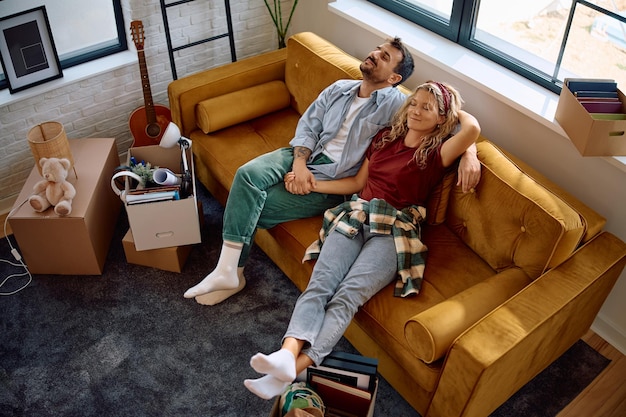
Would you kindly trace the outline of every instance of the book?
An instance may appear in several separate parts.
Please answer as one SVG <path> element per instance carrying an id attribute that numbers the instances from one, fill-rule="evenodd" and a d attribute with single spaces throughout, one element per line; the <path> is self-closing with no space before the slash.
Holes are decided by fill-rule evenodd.
<path id="1" fill-rule="evenodd" d="M 149 192 L 142 194 L 132 194 L 126 195 L 126 203 L 129 205 L 161 201 L 174 200 L 179 199 L 178 195 L 178 191 L 167 191 L 163 192 Z"/>
<path id="2" fill-rule="evenodd" d="M 615 82 L 615 80 L 614 79 L 604 78 L 588 78 L 581 77 L 577 78 L 566 78 L 565 80 L 565 84 L 567 85 L 569 81 L 582 82 Z"/>
<path id="3" fill-rule="evenodd" d="M 364 375 L 356 374 L 347 371 L 331 369 L 322 369 L 319 367 L 308 367 L 305 382 L 310 383 L 313 376 L 317 375 L 348 385 L 355 387 L 367 387 L 362 389 L 369 387 L 369 377 Z"/>
<path id="4" fill-rule="evenodd" d="M 150 193 L 170 191 L 179 191 L 181 186 L 177 185 L 171 185 L 169 186 L 158 186 L 139 189 L 135 189 L 127 191 L 127 195 L 140 195 Z"/>
<path id="5" fill-rule="evenodd" d="M 571 79 L 566 79 L 566 84 L 570 91 L 574 93 L 581 91 L 593 91 L 616 92 L 617 90 L 617 84 L 615 80 L 609 79 L 577 79 L 573 78 Z"/>
<path id="6" fill-rule="evenodd" d="M 323 377 L 318 375 L 314 375 L 311 381 L 312 388 L 321 385 L 332 388 L 339 391 L 344 392 L 354 397 L 362 399 L 371 400 L 372 396 L 372 393 L 366 390 L 364 390 L 335 381 Z"/>
<path id="7" fill-rule="evenodd" d="M 577 97 L 577 100 L 582 103 L 585 102 L 620 102 L 619 98 L 617 97 Z"/>
<path id="8" fill-rule="evenodd" d="M 591 115 L 592 119 L 601 120 L 626 120 L 626 114 L 620 113 L 614 113 L 610 114 L 602 113 L 593 113 L 589 115 Z"/>
<path id="9" fill-rule="evenodd" d="M 307 368 L 306 381 L 310 382 L 312 375 L 320 375 L 336 381 L 363 389 L 372 391 L 375 387 L 375 383 L 377 371 L 377 360 L 372 358 L 366 359 L 360 355 L 347 356 L 339 354 L 339 358 L 331 353 L 322 362 L 319 366 L 312 366 Z"/>
<path id="10" fill-rule="evenodd" d="M 328 356 L 328 358 L 347 361 L 376 367 L 378 366 L 378 359 L 350 353 L 338 351 L 332 351 Z"/>
<path id="11" fill-rule="evenodd" d="M 367 417 L 371 404 L 373 395 L 371 392 L 350 386 L 333 380 L 327 379 L 319 375 L 314 375 L 309 384 L 314 391 L 322 398 L 327 409 L 327 415 L 349 416 L 360 417 Z"/>
<path id="12" fill-rule="evenodd" d="M 312 375 L 319 375 L 353 386 L 371 390 L 375 387 L 375 383 L 377 371 L 378 359 L 344 352 L 332 351 L 322 362 L 319 366 L 311 366 L 301 372 L 296 378 L 297 381 L 309 382 Z"/>
<path id="13" fill-rule="evenodd" d="M 322 362 L 320 366 L 336 369 L 340 369 L 371 376 L 375 376 L 377 371 L 377 366 L 375 366 L 363 363 L 355 362 L 348 360 L 338 359 L 333 357 L 327 356 Z"/>
<path id="14" fill-rule="evenodd" d="M 590 91 L 580 90 L 573 93 L 578 98 L 614 98 L 618 98 L 618 94 L 617 91 Z"/>
<path id="15" fill-rule="evenodd" d="M 581 105 L 590 113 L 622 113 L 623 111 L 621 102 L 581 102 Z"/>

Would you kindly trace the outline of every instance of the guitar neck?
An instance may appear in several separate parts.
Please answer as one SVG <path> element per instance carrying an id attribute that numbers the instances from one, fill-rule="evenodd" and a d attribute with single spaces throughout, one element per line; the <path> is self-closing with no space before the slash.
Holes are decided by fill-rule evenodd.
<path id="1" fill-rule="evenodd" d="M 145 58 L 145 54 L 143 50 L 138 50 L 139 63 L 143 94 L 144 98 L 144 103 L 147 121 L 150 124 L 155 123 L 157 119 L 151 92 L 151 90 Z"/>

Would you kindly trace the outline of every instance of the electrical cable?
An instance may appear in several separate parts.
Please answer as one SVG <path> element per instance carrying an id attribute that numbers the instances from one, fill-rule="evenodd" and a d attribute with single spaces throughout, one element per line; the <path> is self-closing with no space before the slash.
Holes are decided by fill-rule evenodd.
<path id="1" fill-rule="evenodd" d="M 32 281 L 32 276 L 17 249 L 12 244 L 7 233 L 7 225 L 9 217 L 17 210 L 29 200 L 27 199 L 21 203 L 10 211 L 6 217 L 4 223 L 4 235 L 11 249 L 10 251 L 14 258 L 18 263 L 3 259 L 0 259 L 0 262 L 4 262 L 16 267 L 23 267 L 26 272 L 11 274 L 4 278 L 0 283 L 0 289 L 12 278 L 25 276 L 29 277 L 27 282 L 21 287 L 13 291 L 7 292 L 0 292 L 0 296 L 8 296 L 13 295 L 26 288 Z"/>

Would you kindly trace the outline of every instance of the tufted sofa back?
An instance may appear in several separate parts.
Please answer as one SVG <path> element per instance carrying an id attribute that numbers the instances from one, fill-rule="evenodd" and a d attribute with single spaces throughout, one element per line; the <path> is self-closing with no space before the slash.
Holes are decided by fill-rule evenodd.
<path id="1" fill-rule="evenodd" d="M 488 141 L 484 140 L 477 144 L 479 158 L 482 165 L 482 178 L 474 193 L 463 194 L 456 186 L 452 188 L 448 205 L 446 222 L 449 228 L 458 236 L 496 271 L 502 271 L 515 266 L 520 268 L 533 280 L 547 270 L 561 263 L 577 248 L 585 233 L 585 223 L 578 212 L 562 199 L 530 177 Z"/>

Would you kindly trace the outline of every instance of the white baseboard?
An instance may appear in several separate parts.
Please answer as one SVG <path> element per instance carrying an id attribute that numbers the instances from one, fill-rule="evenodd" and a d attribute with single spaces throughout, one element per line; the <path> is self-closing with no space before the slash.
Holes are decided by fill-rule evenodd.
<path id="1" fill-rule="evenodd" d="M 626 355 L 626 335 L 622 332 L 608 319 L 600 314 L 598 314 L 591 327 L 592 330 L 624 355 Z"/>

